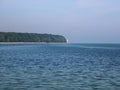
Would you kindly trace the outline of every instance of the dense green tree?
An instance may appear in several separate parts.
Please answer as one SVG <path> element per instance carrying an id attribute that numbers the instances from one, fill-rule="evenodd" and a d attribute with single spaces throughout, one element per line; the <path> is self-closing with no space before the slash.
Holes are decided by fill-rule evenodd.
<path id="1" fill-rule="evenodd" d="M 0 32 L 0 42 L 44 42 L 48 43 L 53 42 L 58 42 L 62 43 L 66 42 L 66 41 L 65 37 L 64 37 L 60 35 L 45 34 L 30 33 L 22 33 L 8 32 Z"/>
<path id="2" fill-rule="evenodd" d="M 4 34 L 3 36 L 0 32 L 0 42 L 3 42 L 4 40 Z"/>

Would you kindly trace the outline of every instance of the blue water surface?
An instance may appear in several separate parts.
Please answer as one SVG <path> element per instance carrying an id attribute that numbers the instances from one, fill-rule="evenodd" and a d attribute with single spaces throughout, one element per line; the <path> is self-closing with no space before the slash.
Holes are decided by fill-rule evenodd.
<path id="1" fill-rule="evenodd" d="M 12 44 L 5 44 L 1 45 L 0 46 L 0 90 L 120 90 L 120 44 L 19 44 Z"/>

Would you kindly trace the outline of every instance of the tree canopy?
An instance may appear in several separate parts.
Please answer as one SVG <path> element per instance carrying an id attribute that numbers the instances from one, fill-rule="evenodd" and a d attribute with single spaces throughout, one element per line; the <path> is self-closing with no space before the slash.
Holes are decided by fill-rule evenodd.
<path id="1" fill-rule="evenodd" d="M 0 32 L 0 42 L 40 42 L 53 43 L 51 42 L 55 43 L 54 42 L 58 43 L 56 42 L 61 43 L 65 43 L 66 41 L 65 37 L 60 35 L 45 34 L 30 33 L 23 33 L 9 32 Z"/>

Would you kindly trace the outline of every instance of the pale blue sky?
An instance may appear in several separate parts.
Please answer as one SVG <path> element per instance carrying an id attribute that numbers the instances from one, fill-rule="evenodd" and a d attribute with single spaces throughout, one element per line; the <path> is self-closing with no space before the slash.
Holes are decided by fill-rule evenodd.
<path id="1" fill-rule="evenodd" d="M 65 37 L 69 39 L 70 42 L 87 43 L 85 42 L 92 43 L 120 43 L 120 0 L 0 0 L 0 31 L 15 32 L 26 32 L 43 33 L 47 33 L 64 35 Z"/>

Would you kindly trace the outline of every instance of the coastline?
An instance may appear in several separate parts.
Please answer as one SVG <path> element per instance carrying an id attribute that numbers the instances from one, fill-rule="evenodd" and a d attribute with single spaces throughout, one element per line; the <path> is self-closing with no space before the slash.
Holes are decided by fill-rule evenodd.
<path id="1" fill-rule="evenodd" d="M 63 42 L 64 43 L 60 42 L 62 43 L 58 42 L 49 42 L 51 43 L 43 42 L 0 42 L 0 46 L 2 44 L 67 44 Z"/>

